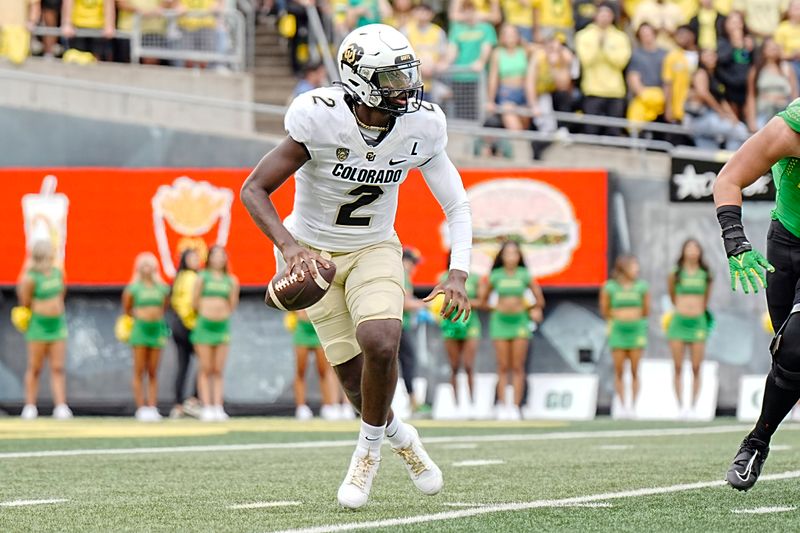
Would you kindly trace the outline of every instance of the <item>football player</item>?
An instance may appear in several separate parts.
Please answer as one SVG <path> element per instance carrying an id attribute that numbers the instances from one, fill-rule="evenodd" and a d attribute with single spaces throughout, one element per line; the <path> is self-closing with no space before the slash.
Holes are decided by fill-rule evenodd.
<path id="1" fill-rule="evenodd" d="M 800 399 L 800 273 L 800 189 L 800 170 L 797 166 L 800 147 L 800 102 L 798 98 L 742 145 L 720 172 L 714 184 L 713 192 L 726 253 L 728 257 L 732 291 L 739 283 L 745 293 L 758 291 L 759 285 L 765 288 L 769 315 L 776 334 L 771 344 L 772 364 L 766 379 L 761 413 L 753 429 L 743 440 L 726 476 L 727 482 L 737 490 L 747 491 L 756 483 L 769 452 L 769 444 L 780 423 Z M 746 237 L 742 220 L 742 190 L 771 170 L 776 189 L 776 207 L 772 212 L 772 221 L 767 236 L 767 258 L 758 252 Z"/>
<path id="2" fill-rule="evenodd" d="M 419 62 L 406 37 L 390 26 L 375 24 L 358 28 L 344 39 L 337 56 L 341 81 L 334 87 L 315 89 L 294 99 L 284 119 L 288 137 L 260 161 L 242 187 L 241 199 L 258 226 L 278 247 L 290 272 L 302 276 L 303 266 L 335 264 L 337 271 L 332 287 L 323 299 L 306 310 L 318 333 L 324 349 L 353 406 L 361 415 L 361 429 L 348 472 L 338 492 L 338 502 L 347 509 L 365 506 L 381 458 L 380 447 L 385 435 L 395 453 L 402 459 L 415 486 L 425 494 L 437 494 L 443 486 L 442 472 L 427 454 L 414 427 L 401 421 L 390 409 L 398 377 L 397 359 L 404 299 L 402 249 L 394 228 L 399 188 L 411 170 L 418 167 L 446 215 L 453 246 L 449 274 L 428 296 L 427 301 L 443 292 L 446 301 L 441 312 L 444 317 L 455 321 L 467 318 L 471 309 L 465 286 L 469 268 L 472 235 L 470 207 L 461 179 L 445 151 L 447 141 L 445 116 L 438 106 L 423 102 Z M 294 173 L 296 184 L 293 216 L 285 227 L 269 197 Z"/>

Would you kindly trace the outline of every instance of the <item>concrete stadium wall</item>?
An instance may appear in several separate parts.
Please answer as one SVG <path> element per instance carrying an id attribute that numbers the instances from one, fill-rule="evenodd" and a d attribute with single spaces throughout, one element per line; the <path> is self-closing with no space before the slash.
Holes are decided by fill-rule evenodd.
<path id="1" fill-rule="evenodd" d="M 270 139 L 253 135 L 200 133 L 172 128 L 124 123 L 78 117 L 62 113 L 13 108 L 0 106 L 0 123 L 9 127 L 0 127 L 0 167 L 42 167 L 85 166 L 108 167 L 231 167 L 238 168 L 254 166 L 276 143 Z"/>
<path id="2" fill-rule="evenodd" d="M 252 112 L 206 107 L 96 89 L 76 88 L 38 81 L 21 79 L 19 74 L 46 75 L 64 79 L 94 82 L 124 87 L 158 90 L 244 102 L 253 101 L 253 82 L 250 73 L 235 73 L 220 75 L 215 73 L 168 67 L 104 63 L 82 66 L 32 58 L 18 67 L 0 61 L 0 106 L 56 112 L 87 118 L 99 118 L 115 121 L 166 126 L 194 131 L 212 132 L 247 133 L 254 131 L 254 118 Z"/>

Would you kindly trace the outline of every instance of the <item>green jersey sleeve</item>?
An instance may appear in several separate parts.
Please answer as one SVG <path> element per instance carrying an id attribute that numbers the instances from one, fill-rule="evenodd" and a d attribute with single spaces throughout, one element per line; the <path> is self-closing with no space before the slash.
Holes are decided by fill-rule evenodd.
<path id="1" fill-rule="evenodd" d="M 781 117 L 787 125 L 795 131 L 800 133 L 800 97 L 792 102 L 782 111 L 777 114 L 777 116 Z"/>

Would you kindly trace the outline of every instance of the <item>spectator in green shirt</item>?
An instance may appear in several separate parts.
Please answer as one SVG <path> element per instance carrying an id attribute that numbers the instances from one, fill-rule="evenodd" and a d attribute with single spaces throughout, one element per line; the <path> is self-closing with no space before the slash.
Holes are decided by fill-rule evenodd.
<path id="1" fill-rule="evenodd" d="M 353 29 L 370 24 L 379 23 L 393 14 L 392 8 L 388 0 L 349 0 L 349 7 L 346 18 L 348 27 Z"/>
<path id="2" fill-rule="evenodd" d="M 453 22 L 450 27 L 449 38 L 450 43 L 449 56 L 455 71 L 451 76 L 455 99 L 455 118 L 474 120 L 478 116 L 477 107 L 478 103 L 477 92 L 479 88 L 479 73 L 483 73 L 493 48 L 497 43 L 497 36 L 494 27 L 489 23 L 480 21 L 479 14 L 472 0 L 464 0 L 462 4 L 462 22 Z"/>

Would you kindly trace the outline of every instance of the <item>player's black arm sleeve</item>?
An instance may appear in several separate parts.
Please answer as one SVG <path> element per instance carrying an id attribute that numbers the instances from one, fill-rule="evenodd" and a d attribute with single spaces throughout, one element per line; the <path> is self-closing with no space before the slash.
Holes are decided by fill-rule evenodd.
<path id="1" fill-rule="evenodd" d="M 263 157 L 245 181 L 240 192 L 240 199 L 259 229 L 282 251 L 287 245 L 297 244 L 294 239 L 285 227 L 269 196 L 280 187 L 289 177 L 309 160 L 309 155 L 305 146 L 288 137 L 282 143 Z"/>

